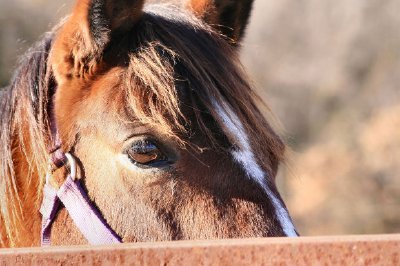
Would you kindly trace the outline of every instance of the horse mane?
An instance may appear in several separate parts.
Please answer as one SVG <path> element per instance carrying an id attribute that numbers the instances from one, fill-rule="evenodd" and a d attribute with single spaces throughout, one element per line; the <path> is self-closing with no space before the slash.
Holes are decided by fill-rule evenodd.
<path id="1" fill-rule="evenodd" d="M 213 145 L 218 145 L 218 136 L 209 122 L 222 123 L 213 103 L 218 102 L 230 107 L 240 120 L 249 136 L 258 159 L 271 179 L 275 176 L 278 163 L 283 159 L 284 145 L 259 110 L 264 104 L 253 90 L 240 62 L 236 50 L 218 33 L 188 12 L 165 5 L 151 5 L 146 8 L 143 17 L 130 33 L 118 36 L 104 53 L 103 59 L 113 61 L 113 57 L 129 57 L 124 59 L 128 67 L 122 78 L 123 92 L 121 107 L 142 123 L 160 126 L 169 134 L 183 141 L 182 134 L 190 134 L 187 129 L 192 125 L 198 126 Z M 48 57 L 57 29 L 48 34 L 22 57 L 20 65 L 10 85 L 1 96 L 0 105 L 0 198 L 0 227 L 1 239 L 0 246 L 13 246 L 24 233 L 29 232 L 26 217 L 38 215 L 44 178 L 47 169 L 49 157 L 47 149 L 49 142 L 48 110 L 54 84 L 48 61 Z M 196 125 L 181 111 L 185 108 L 190 108 L 194 114 Z M 26 211 L 24 207 L 29 200 L 36 208 Z M 25 195 L 27 185 L 32 195 Z M 19 172 L 29 173 L 25 176 L 18 176 Z M 181 102 L 182 94 L 186 100 Z"/>
<path id="2" fill-rule="evenodd" d="M 0 227 L 1 239 L 0 246 L 15 245 L 14 239 L 19 239 L 22 233 L 20 229 L 26 226 L 26 216 L 30 214 L 23 211 L 25 202 L 33 199 L 39 207 L 41 194 L 27 195 L 20 188 L 24 186 L 37 186 L 37 192 L 42 185 L 41 180 L 34 177 L 45 173 L 48 157 L 45 145 L 47 141 L 46 129 L 47 125 L 47 109 L 49 86 L 49 79 L 47 63 L 47 57 L 54 37 L 54 33 L 48 33 L 20 59 L 19 68 L 15 73 L 9 86 L 2 92 L 0 100 L 0 177 Z M 19 177 L 17 173 L 23 169 L 27 169 L 26 176 Z"/>

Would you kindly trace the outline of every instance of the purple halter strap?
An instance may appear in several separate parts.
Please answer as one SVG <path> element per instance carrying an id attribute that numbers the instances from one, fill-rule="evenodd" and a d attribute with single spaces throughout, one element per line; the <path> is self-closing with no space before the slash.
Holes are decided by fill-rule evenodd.
<path id="1" fill-rule="evenodd" d="M 64 205 L 75 224 L 90 244 L 97 245 L 122 243 L 121 239 L 113 231 L 97 210 L 92 204 L 82 187 L 79 180 L 75 180 L 76 176 L 76 163 L 73 157 L 67 153 L 62 155 L 67 159 L 69 164 L 70 172 L 65 182 L 58 191 L 49 184 L 49 179 L 52 177 L 50 172 L 46 177 L 46 183 L 43 190 L 43 202 L 40 210 L 42 217 L 41 246 L 50 246 L 51 231 L 51 227 L 56 215 L 59 210 L 61 203 Z"/>
<path id="2" fill-rule="evenodd" d="M 59 134 L 54 111 L 54 102 L 51 100 L 48 107 L 49 115 L 49 125 L 52 142 L 52 146 L 49 150 L 51 157 L 51 163 L 54 169 L 50 169 L 46 177 L 46 183 L 43 190 L 43 199 L 40 211 L 42 215 L 41 246 L 49 246 L 51 243 L 51 228 L 55 218 L 62 205 L 65 207 L 74 223 L 90 244 L 96 245 L 122 243 L 121 239 L 110 227 L 91 201 L 82 186 L 79 180 L 76 179 L 76 174 L 77 166 L 74 158 L 70 153 L 65 153 L 62 149 L 62 142 Z M 70 173 L 67 177 L 63 185 L 57 190 L 51 186 L 49 182 L 52 175 L 52 170 L 66 166 L 68 162 Z M 54 83 L 50 90 L 50 99 L 53 99 L 58 87 Z"/>

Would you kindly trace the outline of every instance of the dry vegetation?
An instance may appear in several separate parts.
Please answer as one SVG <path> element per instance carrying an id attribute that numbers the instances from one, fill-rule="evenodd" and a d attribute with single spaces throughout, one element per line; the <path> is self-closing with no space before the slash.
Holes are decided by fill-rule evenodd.
<path id="1" fill-rule="evenodd" d="M 305 235 L 363 233 L 387 233 L 400 231 L 400 91 L 400 33 L 397 28 L 400 23 L 400 0 L 328 0 L 288 1 L 256 0 L 255 11 L 243 49 L 243 61 L 258 87 L 285 129 L 284 135 L 293 150 L 290 165 L 281 171 L 281 189 L 301 233 Z M 0 0 L 0 86 L 6 85 L 16 64 L 17 56 L 22 54 L 43 32 L 51 28 L 67 11 L 71 1 L 51 0 Z"/>
<path id="2" fill-rule="evenodd" d="M 260 1 L 256 4 L 256 10 L 245 45 L 243 58 L 272 108 L 286 128 L 287 139 L 294 151 L 292 158 L 291 171 L 283 171 L 285 195 L 289 206 L 302 233 L 311 235 L 322 234 L 400 232 L 400 226 L 400 60 L 400 34 L 398 30 L 400 5 L 399 0 L 351 1 L 342 0 L 274 1 Z"/>

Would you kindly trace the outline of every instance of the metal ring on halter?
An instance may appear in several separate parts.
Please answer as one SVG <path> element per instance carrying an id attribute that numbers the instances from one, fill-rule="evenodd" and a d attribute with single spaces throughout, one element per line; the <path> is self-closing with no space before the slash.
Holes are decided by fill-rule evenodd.
<path id="1" fill-rule="evenodd" d="M 73 156 L 69 153 L 65 153 L 65 155 L 68 161 L 70 172 L 70 177 L 74 180 L 76 179 L 77 171 L 77 166 L 76 161 Z"/>
<path id="2" fill-rule="evenodd" d="M 77 166 L 76 161 L 73 156 L 69 153 L 65 153 L 65 157 L 67 158 L 70 174 L 70 177 L 74 180 L 76 179 L 77 171 Z M 51 167 L 50 165 L 49 170 L 46 175 L 46 184 L 49 184 L 50 179 L 52 176 L 52 172 L 53 172 Z"/>

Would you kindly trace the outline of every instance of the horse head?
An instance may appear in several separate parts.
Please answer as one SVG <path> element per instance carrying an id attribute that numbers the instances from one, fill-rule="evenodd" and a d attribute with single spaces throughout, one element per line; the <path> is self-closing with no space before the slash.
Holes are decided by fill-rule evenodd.
<path id="1" fill-rule="evenodd" d="M 160 4 L 144 5 L 144 0 L 78 0 L 73 12 L 52 34 L 48 43 L 44 74 L 51 89 L 38 98 L 50 124 L 54 124 L 60 143 L 59 149 L 72 155 L 78 164 L 77 176 L 92 203 L 113 231 L 125 242 L 279 236 L 297 236 L 289 214 L 276 188 L 275 179 L 279 163 L 283 160 L 285 146 L 261 112 L 262 101 L 255 93 L 239 61 L 239 45 L 245 31 L 253 1 L 223 1 L 191 0 L 180 5 Z M 21 195 L 28 190 L 35 190 L 36 198 L 41 198 L 44 176 L 38 173 L 36 186 L 23 185 L 26 168 L 17 165 L 30 162 L 29 156 L 35 153 L 31 138 L 25 137 L 25 152 L 11 155 L 14 161 L 16 189 L 23 207 L 38 212 L 37 200 L 27 204 Z M 53 222 L 53 244 L 85 244 L 86 240 L 77 228 L 66 210 L 62 209 Z M 53 139 L 50 126 L 44 125 L 38 134 L 44 135 L 42 146 L 49 146 Z M 64 181 L 68 170 L 63 167 L 53 172 L 53 182 L 56 187 Z M 29 220 L 34 232 L 39 231 L 36 213 Z M 30 127 L 22 120 L 20 127 L 22 132 Z M 37 244 L 37 237 L 33 237 L 30 244 Z M 22 145 L 20 136 L 18 145 Z"/>

